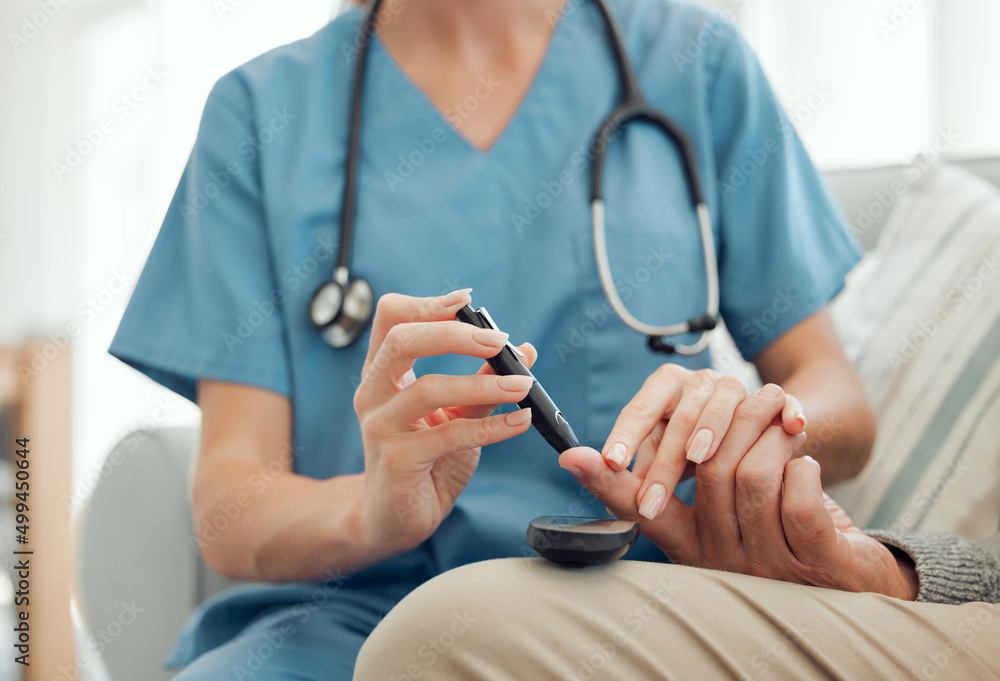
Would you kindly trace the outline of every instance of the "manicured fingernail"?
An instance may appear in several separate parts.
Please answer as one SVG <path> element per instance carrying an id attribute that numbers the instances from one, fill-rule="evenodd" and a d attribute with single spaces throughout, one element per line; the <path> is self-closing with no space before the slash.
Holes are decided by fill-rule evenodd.
<path id="1" fill-rule="evenodd" d="M 628 451 L 624 444 L 616 443 L 611 448 L 605 458 L 606 460 L 615 464 L 618 466 L 624 466 L 629 457 Z"/>
<path id="2" fill-rule="evenodd" d="M 764 398 L 774 398 L 778 397 L 783 393 L 780 387 L 774 384 L 767 384 L 760 388 L 756 393 L 757 396 Z"/>
<path id="3" fill-rule="evenodd" d="M 475 341 L 487 347 L 500 349 L 509 341 L 509 334 L 499 331 L 491 329 L 476 329 L 472 335 Z"/>
<path id="4" fill-rule="evenodd" d="M 441 302 L 447 307 L 450 307 L 458 304 L 471 302 L 471 293 L 473 289 L 469 288 L 455 291 L 446 295 Z"/>
<path id="5" fill-rule="evenodd" d="M 697 464 L 703 463 L 708 454 L 713 441 L 714 435 L 712 431 L 708 429 L 701 429 L 695 436 L 687 454 L 687 459 Z"/>
<path id="6" fill-rule="evenodd" d="M 502 390 L 515 393 L 520 393 L 529 390 L 534 381 L 533 377 L 527 376 L 511 375 L 499 377 L 498 384 Z"/>
<path id="7" fill-rule="evenodd" d="M 505 419 L 507 424 L 514 427 L 521 426 L 530 421 L 531 417 L 531 408 L 525 408 L 508 414 Z"/>
<path id="8" fill-rule="evenodd" d="M 808 424 L 808 421 L 804 414 L 801 410 L 795 410 L 793 413 L 793 417 L 799 422 L 803 430 L 805 430 Z"/>
<path id="9" fill-rule="evenodd" d="M 644 494 L 639 510 L 640 515 L 652 521 L 661 514 L 664 509 L 666 504 L 666 490 L 664 486 L 660 484 L 653 484 Z"/>
<path id="10" fill-rule="evenodd" d="M 812 463 L 815 467 L 820 468 L 820 466 L 819 462 L 815 460 L 815 459 L 808 455 L 806 455 L 802 457 L 802 458 L 807 461 Z"/>
<path id="11" fill-rule="evenodd" d="M 584 475 L 582 470 L 576 467 L 571 466 L 567 466 L 563 468 L 572 475 L 576 478 L 580 478 Z"/>

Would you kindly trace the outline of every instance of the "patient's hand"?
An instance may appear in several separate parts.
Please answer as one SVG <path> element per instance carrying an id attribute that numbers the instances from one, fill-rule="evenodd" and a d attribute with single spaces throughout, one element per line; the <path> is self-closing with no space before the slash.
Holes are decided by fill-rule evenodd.
<path id="1" fill-rule="evenodd" d="M 663 365 L 645 381 L 641 389 L 622 411 L 602 451 L 608 465 L 615 470 L 625 470 L 636 455 L 634 471 L 642 481 L 636 500 L 640 514 L 648 519 L 656 519 L 674 499 L 673 494 L 679 481 L 691 475 L 694 466 L 710 459 L 715 455 L 728 431 L 733 425 L 737 410 L 747 396 L 745 386 L 733 376 L 723 376 L 710 369 L 694 371 L 669 363 Z M 774 396 L 782 398 L 781 407 L 776 414 L 787 433 L 794 435 L 805 432 L 806 423 L 799 401 L 772 385 Z"/>
<path id="2" fill-rule="evenodd" d="M 675 499 L 654 521 L 641 516 L 636 499 L 643 482 L 642 476 L 628 470 L 614 470 L 597 451 L 581 447 L 564 452 L 559 462 L 619 518 L 638 521 L 642 530 L 673 562 L 849 591 L 870 591 L 911 600 L 916 598 L 915 574 L 901 566 L 887 547 L 858 530 L 843 511 L 822 490 L 819 464 L 809 457 L 793 459 L 794 454 L 805 444 L 805 434 L 791 435 L 779 424 L 786 397 L 778 386 L 768 386 L 743 400 L 735 410 L 732 422 L 714 457 L 696 468 L 696 506 L 687 506 Z"/>

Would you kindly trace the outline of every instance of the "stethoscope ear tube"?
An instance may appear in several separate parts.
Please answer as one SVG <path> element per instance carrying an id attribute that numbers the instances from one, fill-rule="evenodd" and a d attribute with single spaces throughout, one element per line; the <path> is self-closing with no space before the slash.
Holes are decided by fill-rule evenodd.
<path id="1" fill-rule="evenodd" d="M 595 149 L 591 180 L 591 201 L 603 198 L 603 178 L 607 149 L 632 121 L 642 120 L 652 124 L 658 128 L 672 140 L 680 152 L 686 181 L 693 207 L 705 203 L 700 181 L 697 172 L 697 163 L 695 150 L 690 140 L 675 122 L 663 113 L 647 105 L 640 95 L 638 101 L 627 101 L 611 112 L 602 123 L 590 148 Z"/>
<path id="2" fill-rule="evenodd" d="M 626 84 L 623 103 L 610 113 L 602 123 L 590 147 L 595 150 L 591 181 L 591 207 L 592 235 L 596 264 L 602 288 L 616 314 L 622 322 L 632 329 L 650 337 L 650 347 L 655 351 L 685 355 L 698 355 L 708 347 L 708 334 L 717 324 L 719 309 L 719 288 L 717 256 L 710 214 L 702 192 L 693 144 L 676 123 L 663 113 L 647 105 L 616 31 L 616 23 L 602 0 L 597 1 L 607 19 L 620 69 Z M 603 177 L 608 147 L 631 121 L 643 120 L 657 127 L 673 141 L 680 151 L 690 197 L 696 212 L 704 257 L 706 281 L 706 313 L 685 322 L 667 326 L 657 326 L 646 324 L 632 315 L 618 293 L 611 270 L 607 246 L 605 203 L 603 197 Z M 670 344 L 662 337 L 700 332 L 697 341 L 688 345 Z"/>
<path id="3" fill-rule="evenodd" d="M 346 175 L 342 195 L 338 262 L 333 278 L 321 284 L 316 290 L 310 302 L 310 322 L 319 329 L 324 342 L 336 349 L 347 347 L 357 341 L 367 328 L 374 314 L 374 293 L 365 278 L 351 278 L 350 266 L 354 226 L 356 217 L 358 162 L 360 153 L 363 95 L 369 42 L 374 31 L 376 17 L 382 0 L 374 0 L 364 18 L 355 68 L 350 107 L 350 124 L 346 165 Z"/>
<path id="4" fill-rule="evenodd" d="M 363 22 L 356 59 L 350 110 L 350 124 L 346 165 L 346 175 L 342 197 L 341 228 L 340 247 L 338 257 L 338 268 L 349 268 L 353 238 L 353 230 L 356 218 L 357 192 L 357 183 L 363 116 L 363 96 L 367 63 L 368 46 L 375 29 L 375 23 L 382 0 L 373 0 Z"/>

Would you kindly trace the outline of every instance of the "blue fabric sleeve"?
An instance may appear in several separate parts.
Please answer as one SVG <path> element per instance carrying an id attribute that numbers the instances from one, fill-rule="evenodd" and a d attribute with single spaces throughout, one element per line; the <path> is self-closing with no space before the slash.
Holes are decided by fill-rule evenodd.
<path id="1" fill-rule="evenodd" d="M 253 385 L 287 396 L 291 391 L 288 349 L 282 313 L 283 293 L 275 282 L 273 259 L 260 198 L 260 171 L 247 143 L 254 129 L 245 88 L 231 75 L 218 82 L 207 101 L 195 146 L 157 238 L 111 346 L 110 353 L 187 399 L 195 401 L 199 378 Z"/>
<path id="2" fill-rule="evenodd" d="M 722 46 L 709 100 L 716 169 L 714 196 L 719 217 L 720 313 L 744 357 L 751 360 L 774 341 L 829 302 L 843 288 L 845 276 L 860 258 L 860 249 L 832 195 L 810 159 L 789 118 L 777 100 L 755 55 L 740 33 L 733 28 L 730 41 Z"/>

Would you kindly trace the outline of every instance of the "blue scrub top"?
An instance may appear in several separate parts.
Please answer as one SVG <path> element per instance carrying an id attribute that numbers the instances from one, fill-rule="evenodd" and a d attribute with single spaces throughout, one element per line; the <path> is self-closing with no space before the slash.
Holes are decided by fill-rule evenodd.
<path id="1" fill-rule="evenodd" d="M 622 94 L 601 16 L 592 2 L 569 0 L 537 75 L 510 123 L 490 150 L 479 150 L 462 136 L 463 118 L 502 84 L 487 73 L 469 97 L 442 113 L 416 88 L 376 37 L 371 44 L 366 90 L 353 273 L 367 279 L 375 291 L 431 297 L 467 286 L 515 342 L 531 341 L 541 354 L 533 371 L 562 409 L 584 443 L 600 449 L 621 409 L 664 359 L 614 316 L 598 284 L 591 241 L 588 199 L 592 135 Z M 307 310 L 312 292 L 331 275 L 337 252 L 355 43 L 361 12 L 354 8 L 308 39 L 269 52 L 221 78 L 207 101 L 194 150 L 111 349 L 114 355 L 192 401 L 200 378 L 254 385 L 289 397 L 294 405 L 295 471 L 321 479 L 363 471 L 362 444 L 352 402 L 369 337 L 344 350 L 330 349 L 310 325 Z M 854 240 L 743 37 L 720 17 L 672 0 L 612 0 L 646 97 L 678 122 L 693 141 L 717 239 L 723 318 L 748 359 L 834 297 L 859 255 Z M 643 124 L 615 138 L 607 163 L 605 189 L 610 257 L 618 289 L 634 314 L 651 323 L 670 324 L 705 312 L 705 275 L 699 235 L 676 146 Z M 482 559 L 528 555 L 524 531 L 530 519 L 544 514 L 604 515 L 603 509 L 557 464 L 555 455 L 535 431 L 485 449 L 478 471 L 448 518 L 422 547 L 349 579 L 344 590 L 413 585 L 450 568 Z M 286 598 L 294 586 L 263 586 L 224 595 L 198 614 L 183 637 L 174 661 L 182 663 L 234 635 L 255 610 Z M 449 356 L 419 360 L 417 373 L 473 373 L 480 360 Z M 631 558 L 662 561 L 662 554 L 645 541 L 634 548 Z M 710 365 L 708 354 L 689 359 L 671 358 L 695 369 Z"/>

